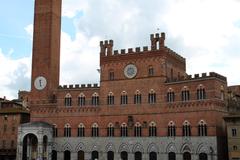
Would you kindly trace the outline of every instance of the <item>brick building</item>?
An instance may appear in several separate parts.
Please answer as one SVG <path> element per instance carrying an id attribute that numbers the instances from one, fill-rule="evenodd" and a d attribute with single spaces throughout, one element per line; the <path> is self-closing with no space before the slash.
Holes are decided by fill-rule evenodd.
<path id="1" fill-rule="evenodd" d="M 17 129 L 20 124 L 25 123 L 30 121 L 30 118 L 29 111 L 24 107 L 20 103 L 12 101 L 9 101 L 5 99 L 0 99 L 0 160 L 15 160 L 16 158 L 17 139 L 18 131 Z"/>
<path id="2" fill-rule="evenodd" d="M 113 51 L 113 40 L 100 42 L 100 84 L 74 85 L 67 85 L 59 86 L 60 42 L 61 18 L 61 0 L 35 0 L 34 30 L 33 45 L 31 92 L 27 95 L 28 105 L 31 111 L 31 122 L 20 126 L 19 128 L 17 160 L 34 159 L 40 158 L 58 160 L 87 160 L 91 159 L 110 160 L 117 159 L 128 160 L 143 160 L 147 159 L 154 160 L 160 159 L 179 160 L 189 160 L 193 159 L 208 160 L 226 160 L 226 136 L 225 125 L 222 117 L 228 114 L 225 96 L 227 92 L 227 81 L 225 77 L 213 72 L 192 75 L 186 74 L 186 60 L 165 45 L 165 33 L 150 35 L 151 47 L 147 47 L 116 51 Z"/>

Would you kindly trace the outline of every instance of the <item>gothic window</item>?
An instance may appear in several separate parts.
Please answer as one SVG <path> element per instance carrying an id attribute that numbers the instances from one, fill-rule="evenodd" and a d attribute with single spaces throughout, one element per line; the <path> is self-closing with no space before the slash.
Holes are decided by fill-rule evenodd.
<path id="1" fill-rule="evenodd" d="M 190 99 L 190 93 L 187 87 L 184 87 L 181 94 L 182 96 L 182 101 L 189 101 Z"/>
<path id="2" fill-rule="evenodd" d="M 156 102 L 156 94 L 154 90 L 152 89 L 151 89 L 148 95 L 148 100 L 149 104 L 155 104 Z"/>
<path id="3" fill-rule="evenodd" d="M 95 92 L 92 96 L 92 105 L 94 106 L 98 106 L 99 104 L 99 95 Z"/>
<path id="4" fill-rule="evenodd" d="M 114 137 L 114 127 L 112 123 L 109 123 L 107 129 L 107 136 L 110 137 Z"/>
<path id="5" fill-rule="evenodd" d="M 205 89 L 202 85 L 199 85 L 198 89 L 197 87 L 197 100 L 201 100 L 206 99 L 206 96 Z"/>
<path id="6" fill-rule="evenodd" d="M 56 124 L 53 124 L 53 137 L 58 137 L 58 129 Z"/>
<path id="7" fill-rule="evenodd" d="M 85 97 L 85 95 L 83 93 L 80 93 L 79 97 L 78 95 L 78 106 L 84 106 L 86 104 L 85 100 L 86 102 Z"/>
<path id="8" fill-rule="evenodd" d="M 191 127 L 189 122 L 188 121 L 184 121 L 182 130 L 183 132 L 183 136 L 187 137 L 191 136 Z"/>
<path id="9" fill-rule="evenodd" d="M 201 136 L 207 136 L 207 127 L 206 123 L 202 120 L 201 120 L 198 125 L 198 135 Z"/>
<path id="10" fill-rule="evenodd" d="M 137 122 L 134 127 L 134 136 L 137 137 L 141 137 L 142 135 L 142 128 L 140 123 L 138 122 Z"/>
<path id="11" fill-rule="evenodd" d="M 176 135 L 176 127 L 174 122 L 172 121 L 170 121 L 168 125 L 168 136 L 171 137 L 175 137 Z"/>
<path id="12" fill-rule="evenodd" d="M 151 122 L 149 125 L 149 135 L 150 137 L 154 137 L 157 136 L 157 132 L 156 123 L 155 122 Z"/>
<path id="13" fill-rule="evenodd" d="M 99 135 L 99 130 L 97 122 L 96 124 L 95 122 L 92 126 L 92 137 L 98 137 Z"/>
<path id="14" fill-rule="evenodd" d="M 65 101 L 64 102 L 65 106 L 70 107 L 68 106 L 72 106 L 72 98 L 70 94 L 68 93 L 65 97 Z"/>
<path id="15" fill-rule="evenodd" d="M 234 152 L 235 151 L 237 150 L 237 146 L 235 144 L 233 147 Z"/>
<path id="16" fill-rule="evenodd" d="M 128 135 L 128 128 L 126 123 L 123 123 L 121 126 L 120 130 L 121 134 L 121 137 L 127 137 Z"/>
<path id="17" fill-rule="evenodd" d="M 236 128 L 232 128 L 232 137 L 236 137 L 237 135 L 237 129 Z"/>
<path id="18" fill-rule="evenodd" d="M 128 97 L 126 92 L 124 90 L 121 94 L 121 105 L 128 104 Z"/>
<path id="19" fill-rule="evenodd" d="M 170 87 L 167 94 L 167 102 L 174 102 L 175 100 L 175 93 L 174 92 Z"/>
<path id="20" fill-rule="evenodd" d="M 78 137 L 84 137 L 85 135 L 85 127 L 81 122 L 78 127 Z"/>
<path id="21" fill-rule="evenodd" d="M 149 66 L 148 70 L 148 74 L 149 76 L 153 76 L 154 74 L 154 68 L 151 66 Z"/>
<path id="22" fill-rule="evenodd" d="M 69 124 L 66 124 L 64 128 L 64 137 L 71 137 L 71 128 Z"/>
<path id="23" fill-rule="evenodd" d="M 107 104 L 110 105 L 114 105 L 114 96 L 112 92 L 111 91 L 108 95 L 107 100 Z"/>
<path id="24" fill-rule="evenodd" d="M 141 94 L 139 90 L 138 89 L 135 93 L 134 98 L 134 104 L 141 104 Z"/>
<path id="25" fill-rule="evenodd" d="M 111 71 L 109 71 L 109 80 L 114 80 L 114 73 L 111 69 Z"/>

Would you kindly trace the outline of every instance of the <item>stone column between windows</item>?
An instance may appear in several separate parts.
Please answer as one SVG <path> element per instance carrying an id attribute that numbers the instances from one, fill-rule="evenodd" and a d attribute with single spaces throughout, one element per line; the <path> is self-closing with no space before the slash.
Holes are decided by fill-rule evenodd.
<path id="1" fill-rule="evenodd" d="M 76 152 L 71 152 L 71 160 L 77 160 L 78 158 L 78 153 Z"/>
<path id="2" fill-rule="evenodd" d="M 85 160 L 90 160 L 91 158 L 91 152 L 85 152 L 85 156 L 84 154 Z"/>
<path id="3" fill-rule="evenodd" d="M 64 153 L 62 152 L 57 152 L 57 160 L 64 160 Z"/>

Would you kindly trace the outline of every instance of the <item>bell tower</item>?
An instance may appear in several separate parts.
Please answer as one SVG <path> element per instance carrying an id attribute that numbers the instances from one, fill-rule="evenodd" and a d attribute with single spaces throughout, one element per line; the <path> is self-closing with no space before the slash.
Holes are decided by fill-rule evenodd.
<path id="1" fill-rule="evenodd" d="M 60 60 L 60 45 L 61 23 L 61 12 L 62 0 L 35 0 L 34 19 L 33 47 L 32 52 L 32 66 L 31 89 L 31 101 L 44 101 L 48 104 L 52 98 L 54 90 L 56 90 L 59 84 Z"/>

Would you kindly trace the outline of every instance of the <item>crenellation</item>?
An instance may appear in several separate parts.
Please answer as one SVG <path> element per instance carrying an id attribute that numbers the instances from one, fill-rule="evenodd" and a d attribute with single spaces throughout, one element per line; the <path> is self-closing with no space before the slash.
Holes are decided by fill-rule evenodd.
<path id="1" fill-rule="evenodd" d="M 207 77 L 207 73 L 202 73 L 202 77 L 205 77 L 203 78 Z"/>
<path id="2" fill-rule="evenodd" d="M 133 53 L 133 48 L 128 48 L 128 53 Z"/>
<path id="3" fill-rule="evenodd" d="M 119 53 L 119 51 L 118 50 L 114 50 L 114 55 L 118 55 Z"/>
<path id="4" fill-rule="evenodd" d="M 199 74 L 194 74 L 194 78 L 199 78 Z"/>
<path id="5" fill-rule="evenodd" d="M 148 46 L 144 46 L 143 49 L 144 52 L 147 52 L 148 50 Z"/>
<path id="6" fill-rule="evenodd" d="M 72 89 L 73 87 L 72 83 L 70 86 L 69 84 L 69 88 Z"/>
<path id="7" fill-rule="evenodd" d="M 79 88 L 79 84 L 75 84 L 75 88 Z"/>
<path id="8" fill-rule="evenodd" d="M 92 84 L 87 84 L 87 87 L 90 88 L 92 87 Z"/>
<path id="9" fill-rule="evenodd" d="M 104 41 L 100 41 L 100 55 L 103 56 L 109 56 L 113 55 L 112 51 L 113 53 L 113 47 L 114 43 L 113 40 L 106 40 Z"/>
<path id="10" fill-rule="evenodd" d="M 85 84 L 81 84 L 81 88 L 85 88 L 87 86 Z"/>
<path id="11" fill-rule="evenodd" d="M 141 48 L 140 47 L 136 47 L 135 49 L 135 53 L 136 51 L 137 53 L 141 52 Z"/>
<path id="12" fill-rule="evenodd" d="M 126 54 L 126 50 L 125 49 L 121 49 L 121 54 Z"/>
<path id="13" fill-rule="evenodd" d="M 58 89 L 74 89 L 89 88 L 98 88 L 99 87 L 98 83 L 93 83 L 95 84 L 86 84 L 88 85 L 84 84 L 80 84 L 82 85 L 77 84 L 73 85 L 74 84 L 66 85 L 62 85 L 64 86 L 60 85 L 59 84 Z"/>

